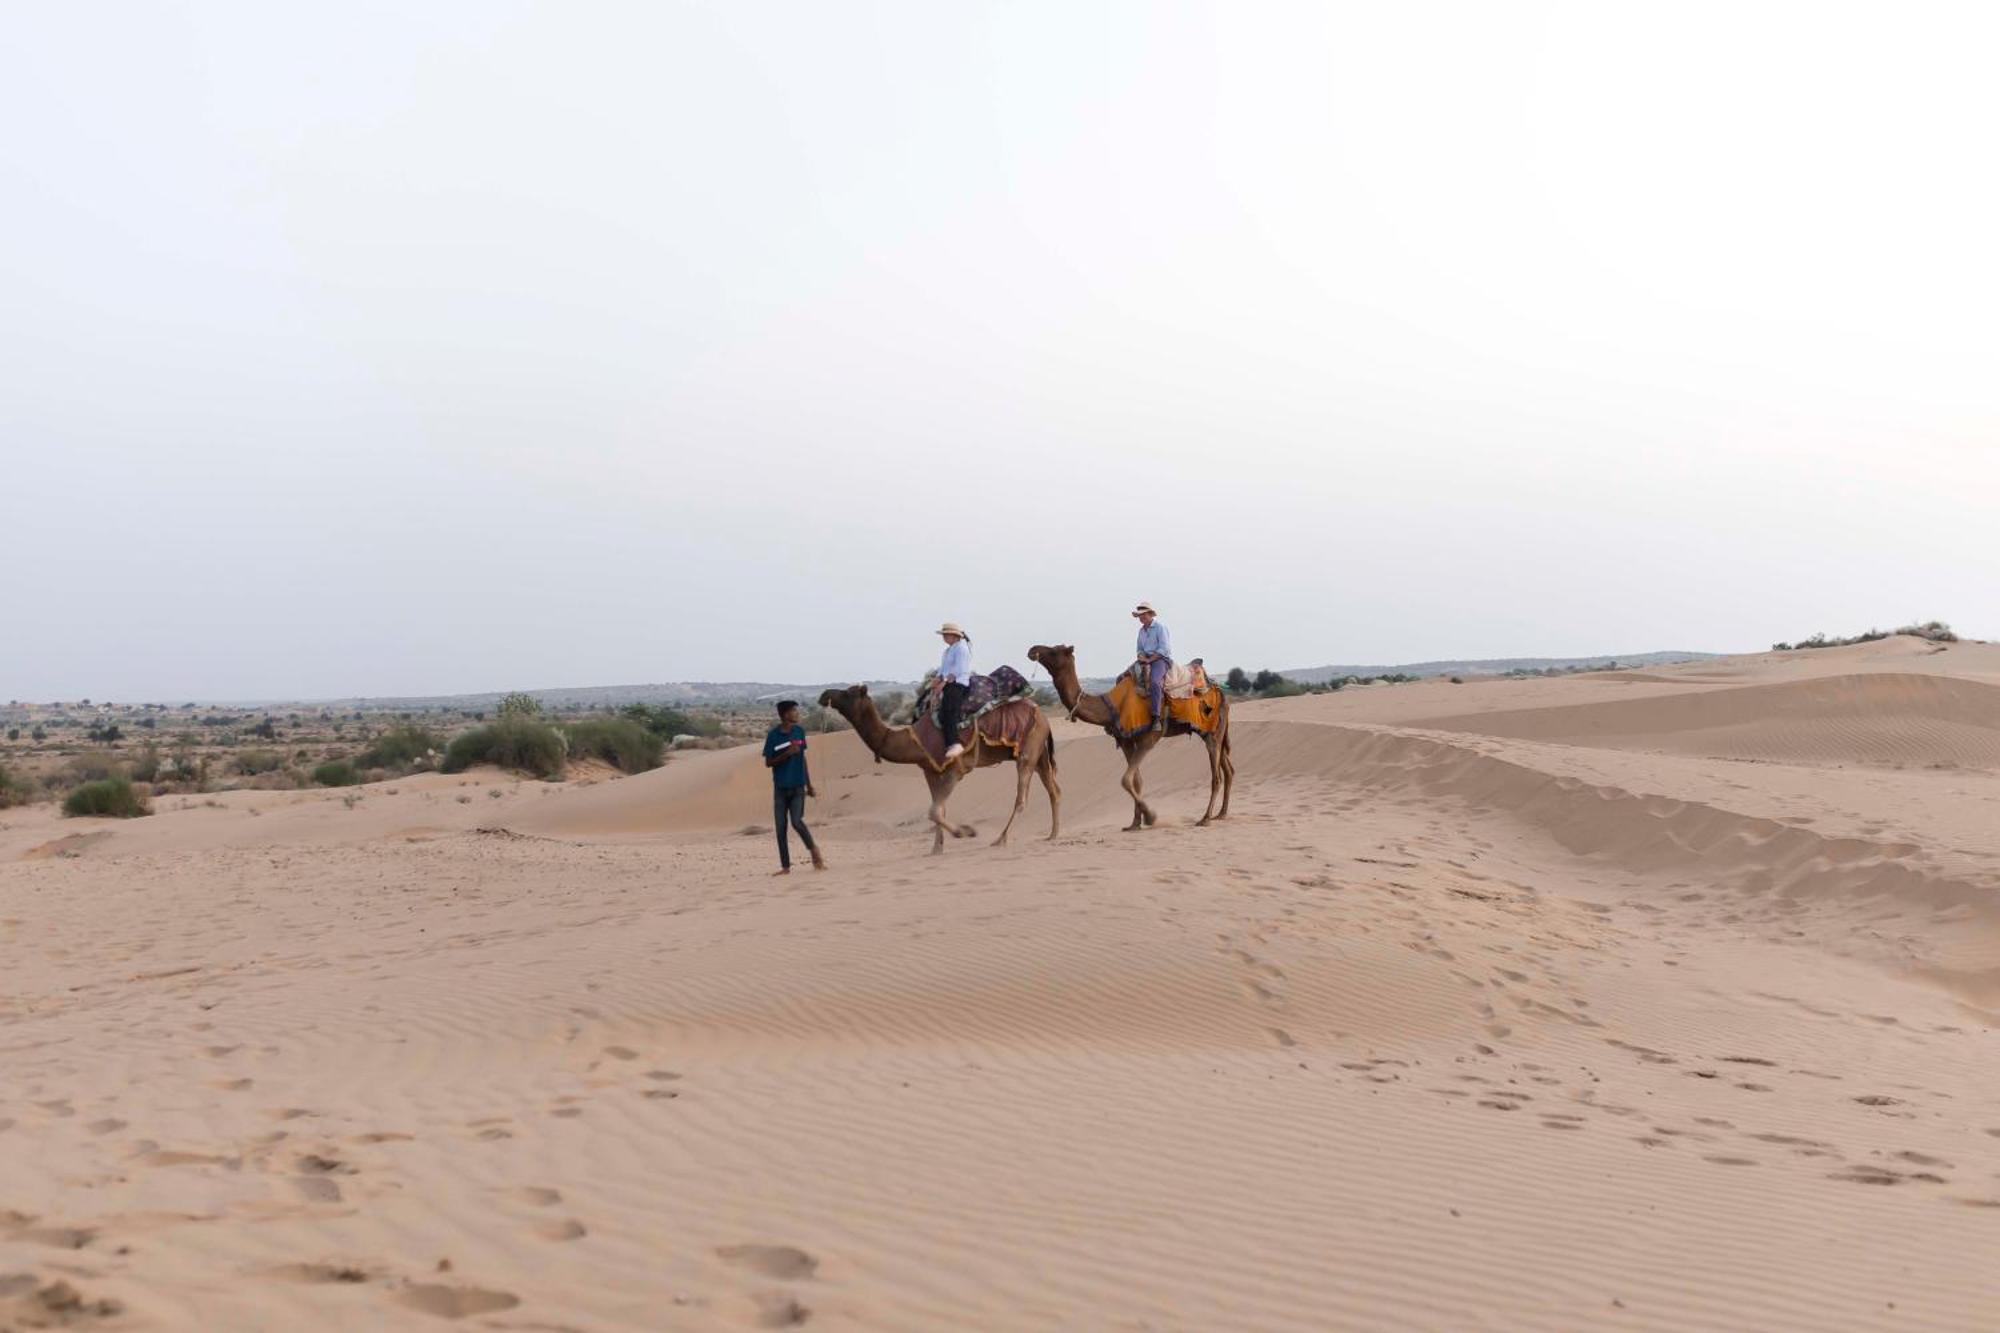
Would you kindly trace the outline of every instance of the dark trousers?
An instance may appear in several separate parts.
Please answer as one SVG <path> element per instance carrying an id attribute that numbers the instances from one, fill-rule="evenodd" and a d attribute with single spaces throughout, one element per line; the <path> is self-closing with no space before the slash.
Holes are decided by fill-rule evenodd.
<path id="1" fill-rule="evenodd" d="M 938 713 L 938 726 L 944 737 L 947 748 L 960 742 L 960 716 L 963 703 L 969 691 L 969 686 L 954 682 L 947 682 L 943 687 Z"/>
<path id="2" fill-rule="evenodd" d="M 787 825 L 796 830 L 809 853 L 816 855 L 816 845 L 804 819 L 806 792 L 804 787 L 781 787 L 774 787 L 774 820 L 782 868 L 789 869 L 791 864 Z"/>

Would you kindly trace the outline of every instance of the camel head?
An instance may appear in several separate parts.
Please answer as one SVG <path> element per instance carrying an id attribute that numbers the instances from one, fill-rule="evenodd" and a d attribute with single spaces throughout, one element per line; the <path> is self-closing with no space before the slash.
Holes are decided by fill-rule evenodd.
<path id="1" fill-rule="evenodd" d="M 1042 666 L 1053 674 L 1066 667 L 1074 668 L 1074 647 L 1069 645 L 1034 645 L 1027 652 L 1028 658 Z"/>
<path id="2" fill-rule="evenodd" d="M 819 699 L 820 707 L 830 707 L 851 720 L 858 701 L 868 697 L 868 690 L 866 684 L 858 684 L 842 689 L 829 689 L 823 692 Z"/>

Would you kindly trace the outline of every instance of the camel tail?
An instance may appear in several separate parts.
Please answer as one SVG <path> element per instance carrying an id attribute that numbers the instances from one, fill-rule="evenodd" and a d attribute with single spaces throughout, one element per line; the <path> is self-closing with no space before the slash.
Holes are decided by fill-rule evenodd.
<path id="1" fill-rule="evenodd" d="M 1056 746 L 1054 737 L 1051 733 L 1048 741 L 1046 753 L 1049 768 L 1052 773 L 1056 770 Z"/>

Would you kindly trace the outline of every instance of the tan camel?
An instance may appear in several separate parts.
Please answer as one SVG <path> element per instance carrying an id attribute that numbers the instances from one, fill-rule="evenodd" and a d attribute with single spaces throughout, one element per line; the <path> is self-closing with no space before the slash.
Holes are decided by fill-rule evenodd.
<path id="1" fill-rule="evenodd" d="M 1028 657 L 1048 670 L 1056 692 L 1072 718 L 1103 727 L 1116 743 L 1128 764 L 1121 784 L 1134 801 L 1134 818 L 1125 831 L 1136 831 L 1156 823 L 1155 811 L 1144 801 L 1140 767 L 1163 736 L 1150 728 L 1130 737 L 1119 736 L 1113 711 L 1105 696 L 1083 693 L 1076 668 L 1073 647 L 1066 645 L 1037 645 L 1028 649 Z M 1219 721 L 1213 733 L 1202 733 L 1178 720 L 1169 720 L 1165 736 L 1201 735 L 1207 747 L 1211 773 L 1211 788 L 1208 805 L 1199 826 L 1227 816 L 1235 771 L 1229 737 L 1228 701 L 1226 694 L 1221 697 Z"/>
<path id="2" fill-rule="evenodd" d="M 922 768 L 931 794 L 930 818 L 934 826 L 933 855 L 941 853 L 946 832 L 957 838 L 977 836 L 972 826 L 954 826 L 946 819 L 945 806 L 959 781 L 973 769 L 1013 761 L 1017 768 L 1017 794 L 1009 819 L 993 846 L 1005 845 L 1012 824 L 1026 805 L 1031 773 L 1039 775 L 1051 802 L 1051 841 L 1059 835 L 1060 788 L 1057 780 L 1053 735 L 1047 719 L 1037 708 L 1031 728 L 1014 752 L 980 738 L 950 765 L 941 765 L 924 750 L 912 727 L 891 727 L 883 720 L 865 685 L 857 684 L 844 689 L 824 691 L 819 701 L 822 707 L 831 707 L 846 718 L 879 762 L 914 764 Z"/>

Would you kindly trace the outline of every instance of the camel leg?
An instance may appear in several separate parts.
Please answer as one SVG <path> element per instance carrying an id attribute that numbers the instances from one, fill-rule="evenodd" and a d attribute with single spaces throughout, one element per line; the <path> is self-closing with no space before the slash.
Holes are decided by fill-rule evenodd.
<path id="1" fill-rule="evenodd" d="M 1024 757 L 1016 761 L 1017 773 L 1017 794 L 1016 801 L 1005 826 L 992 845 L 996 847 L 1005 845 L 1013 823 L 1025 806 L 1033 769 L 1029 759 Z"/>
<path id="2" fill-rule="evenodd" d="M 1051 808 L 1051 830 L 1049 838 L 1052 842 L 1059 837 L 1060 815 L 1059 811 L 1061 794 L 1051 750 L 1046 750 L 1037 762 L 1037 770 L 1050 800 Z"/>
<path id="3" fill-rule="evenodd" d="M 1222 752 L 1219 738 L 1212 736 L 1205 738 L 1211 772 L 1211 789 L 1204 815 L 1198 822 L 1198 826 L 1205 826 L 1215 818 L 1215 810 L 1218 797 L 1222 784 Z"/>
<path id="4" fill-rule="evenodd" d="M 1133 823 L 1125 831 L 1137 831 L 1153 825 L 1156 821 L 1156 814 L 1143 797 L 1143 780 L 1139 758 L 1134 757 L 1130 762 L 1123 784 L 1134 800 Z"/>
<path id="5" fill-rule="evenodd" d="M 1216 819 L 1227 818 L 1235 773 L 1235 768 L 1227 731 L 1225 726 L 1220 743 L 1221 760 L 1223 780 L 1221 808 L 1216 815 Z"/>
<path id="6" fill-rule="evenodd" d="M 964 836 L 948 822 L 945 809 L 948 800 L 957 783 L 951 772 L 925 775 L 933 798 L 929 813 L 934 827 L 933 855 L 941 854 L 945 835 L 948 831 L 954 838 Z"/>

